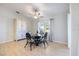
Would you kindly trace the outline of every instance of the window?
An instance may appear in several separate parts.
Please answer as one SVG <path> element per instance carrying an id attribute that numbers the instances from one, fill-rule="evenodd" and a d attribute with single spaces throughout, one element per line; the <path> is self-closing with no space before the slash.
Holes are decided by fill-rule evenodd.
<path id="1" fill-rule="evenodd" d="M 42 33 L 47 32 L 49 31 L 49 25 L 48 21 L 42 21 L 44 22 L 39 22 L 38 25 L 38 31 L 39 33 L 44 32 Z"/>

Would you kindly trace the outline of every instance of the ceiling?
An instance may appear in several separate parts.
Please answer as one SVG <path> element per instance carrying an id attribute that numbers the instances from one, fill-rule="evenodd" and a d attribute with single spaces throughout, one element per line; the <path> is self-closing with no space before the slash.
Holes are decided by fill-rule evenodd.
<path id="1" fill-rule="evenodd" d="M 2 3 L 4 4 L 0 4 L 0 6 L 1 6 L 10 10 L 15 13 L 17 12 L 15 11 L 18 11 L 22 14 L 26 16 L 31 17 L 35 14 L 34 13 L 33 9 L 35 8 L 39 8 L 39 11 L 41 15 L 47 17 L 51 17 L 58 14 L 63 13 L 68 13 L 69 11 L 69 4 L 67 3 Z"/>

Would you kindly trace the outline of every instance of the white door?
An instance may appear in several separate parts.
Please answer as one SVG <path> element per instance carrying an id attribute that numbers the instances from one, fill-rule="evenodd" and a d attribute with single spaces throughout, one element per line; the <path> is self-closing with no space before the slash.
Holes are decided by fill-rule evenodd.
<path id="1" fill-rule="evenodd" d="M 21 19 L 17 19 L 16 24 L 16 40 L 21 39 Z"/>
<path id="2" fill-rule="evenodd" d="M 54 19 L 50 19 L 50 31 L 49 36 L 50 34 L 49 38 L 49 42 L 50 40 L 52 42 L 54 39 Z"/>
<path id="3" fill-rule="evenodd" d="M 16 40 L 23 39 L 25 38 L 25 35 L 27 31 L 27 26 L 26 19 L 17 19 L 16 24 Z"/>

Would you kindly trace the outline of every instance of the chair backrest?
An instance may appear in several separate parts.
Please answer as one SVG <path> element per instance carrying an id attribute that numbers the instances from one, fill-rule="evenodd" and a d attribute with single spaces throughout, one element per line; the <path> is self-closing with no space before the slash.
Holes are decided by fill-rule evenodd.
<path id="1" fill-rule="evenodd" d="M 30 33 L 26 33 L 26 38 L 27 40 L 31 40 L 31 34 Z"/>
<path id="2" fill-rule="evenodd" d="M 47 31 L 44 35 L 44 39 L 47 39 L 47 33 L 48 35 Z"/>

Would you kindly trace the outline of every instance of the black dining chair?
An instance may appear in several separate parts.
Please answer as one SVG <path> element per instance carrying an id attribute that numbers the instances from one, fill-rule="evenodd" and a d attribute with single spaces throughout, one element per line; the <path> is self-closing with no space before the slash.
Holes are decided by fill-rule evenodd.
<path id="1" fill-rule="evenodd" d="M 34 40 L 33 42 L 32 37 L 30 33 L 26 33 L 26 37 L 27 41 L 24 47 L 25 49 L 28 43 L 29 45 L 30 43 L 30 50 L 32 50 L 32 45 L 34 44 Z"/>
<path id="2" fill-rule="evenodd" d="M 44 45 L 45 48 L 46 44 L 48 45 L 47 38 L 47 33 L 48 35 L 47 31 L 44 35 L 44 37 L 43 35 L 41 39 L 43 39 L 41 41 Z"/>

